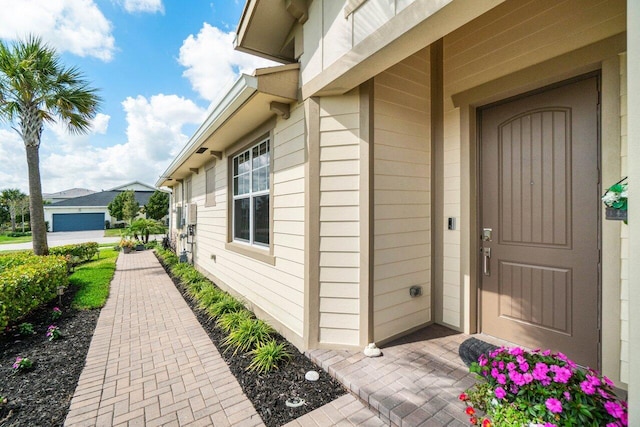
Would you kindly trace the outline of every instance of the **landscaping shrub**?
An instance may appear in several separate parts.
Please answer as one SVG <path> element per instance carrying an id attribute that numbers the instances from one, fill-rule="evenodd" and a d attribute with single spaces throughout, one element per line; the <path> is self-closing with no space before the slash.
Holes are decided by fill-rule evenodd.
<path id="1" fill-rule="evenodd" d="M 248 352 L 265 344 L 271 339 L 271 334 L 275 332 L 272 327 L 265 322 L 259 319 L 248 319 L 240 322 L 236 329 L 232 330 L 223 342 L 223 345 L 234 349 L 234 355 L 239 351 Z"/>
<path id="2" fill-rule="evenodd" d="M 10 322 L 14 322 L 25 316 L 32 310 L 54 298 L 57 294 L 57 287 L 68 285 L 67 264 L 65 258 L 58 256 L 37 256 L 33 255 L 27 256 L 22 253 L 10 254 L 16 257 L 16 263 L 7 262 L 5 258 L 10 256 L 3 256 L 4 268 L 0 273 L 0 330 L 4 329 Z"/>
<path id="3" fill-rule="evenodd" d="M 284 343 L 277 344 L 275 340 L 272 339 L 267 342 L 258 346 L 253 350 L 250 353 L 253 357 L 248 369 L 257 371 L 261 373 L 265 373 L 277 368 L 280 363 L 291 359 L 291 355 L 286 351 Z"/>
<path id="4" fill-rule="evenodd" d="M 180 280 L 186 291 L 187 295 L 195 301 L 200 310 L 205 311 L 211 319 L 216 319 L 216 326 L 226 333 L 228 337 L 221 343 L 226 347 L 233 350 L 233 354 L 249 352 L 253 357 L 248 369 L 263 373 L 277 368 L 279 364 L 289 360 L 292 356 L 286 351 L 284 343 L 279 344 L 271 337 L 276 332 L 271 326 L 262 320 L 256 319 L 252 313 L 246 309 L 243 303 L 227 293 L 219 289 L 191 265 L 187 263 L 178 263 L 178 257 L 170 250 L 156 245 L 155 251 L 174 277 Z"/>
<path id="5" fill-rule="evenodd" d="M 97 242 L 87 242 L 85 243 L 73 244 L 55 247 L 49 249 L 49 253 L 52 255 L 57 255 L 65 257 L 68 261 L 71 268 L 76 266 L 91 259 L 95 256 L 99 254 L 99 246 Z"/>
<path id="6" fill-rule="evenodd" d="M 8 268 L 19 266 L 24 264 L 36 262 L 38 258 L 30 251 L 22 251 L 8 254 L 0 255 L 0 273 L 4 270 Z"/>

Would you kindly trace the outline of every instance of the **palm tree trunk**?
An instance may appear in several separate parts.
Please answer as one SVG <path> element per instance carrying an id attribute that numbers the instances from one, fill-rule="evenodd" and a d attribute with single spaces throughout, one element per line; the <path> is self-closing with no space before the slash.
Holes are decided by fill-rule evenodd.
<path id="1" fill-rule="evenodd" d="M 46 227 L 44 216 L 43 202 L 39 164 L 39 145 L 25 144 L 28 168 L 29 187 L 30 199 L 29 203 L 33 250 L 35 255 L 48 255 L 48 250 Z"/>

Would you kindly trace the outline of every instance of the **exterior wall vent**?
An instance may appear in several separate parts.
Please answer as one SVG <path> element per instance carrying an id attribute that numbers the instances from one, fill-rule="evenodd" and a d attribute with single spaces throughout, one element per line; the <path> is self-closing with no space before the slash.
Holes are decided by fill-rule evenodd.
<path id="1" fill-rule="evenodd" d="M 196 225 L 197 221 L 197 204 L 195 203 L 191 203 L 187 205 L 187 213 L 186 215 L 187 225 Z"/>

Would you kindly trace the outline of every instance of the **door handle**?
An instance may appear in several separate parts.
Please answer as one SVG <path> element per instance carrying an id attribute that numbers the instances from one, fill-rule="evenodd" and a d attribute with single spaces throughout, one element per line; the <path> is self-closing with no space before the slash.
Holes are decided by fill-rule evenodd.
<path id="1" fill-rule="evenodd" d="M 491 252 L 491 248 L 482 248 L 483 262 L 483 274 L 486 276 L 490 276 L 490 264 Z"/>

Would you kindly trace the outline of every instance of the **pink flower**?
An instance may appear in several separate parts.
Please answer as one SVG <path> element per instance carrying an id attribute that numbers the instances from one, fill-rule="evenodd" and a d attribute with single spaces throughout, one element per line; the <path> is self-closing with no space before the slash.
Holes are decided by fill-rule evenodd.
<path id="1" fill-rule="evenodd" d="M 566 400 L 570 401 L 571 399 L 571 394 L 567 391 L 566 390 L 563 394 Z"/>
<path id="2" fill-rule="evenodd" d="M 520 356 L 524 354 L 524 350 L 523 349 L 518 347 L 513 347 L 515 348 L 510 348 L 508 351 L 510 355 L 519 356 L 520 354 Z"/>
<path id="3" fill-rule="evenodd" d="M 565 367 L 561 367 L 556 365 L 552 365 L 550 368 L 551 371 L 555 373 L 553 380 L 554 382 L 566 384 L 569 380 L 571 378 L 572 374 L 571 370 Z"/>
<path id="4" fill-rule="evenodd" d="M 613 381 L 608 378 L 609 377 L 603 376 L 603 381 L 604 379 L 605 384 L 611 387 L 614 387 L 614 385 Z"/>
<path id="5" fill-rule="evenodd" d="M 479 360 L 479 366 L 486 366 L 488 361 L 486 356 L 483 354 L 481 354 L 478 360 Z"/>
<path id="6" fill-rule="evenodd" d="M 497 399 L 503 399 L 506 395 L 507 394 L 505 390 L 501 387 L 497 387 L 494 392 Z"/>
<path id="7" fill-rule="evenodd" d="M 624 410 L 618 403 L 610 401 L 606 402 L 605 402 L 604 406 L 607 412 L 613 417 L 617 419 L 621 419 L 624 414 Z"/>
<path id="8" fill-rule="evenodd" d="M 532 374 L 534 378 L 535 379 L 540 381 L 548 379 L 547 375 L 549 371 L 549 369 L 548 365 L 542 362 L 541 362 L 536 363 L 536 364 Z"/>
<path id="9" fill-rule="evenodd" d="M 552 423 L 546 422 L 545 421 L 544 427 L 557 427 L 557 425 Z"/>
<path id="10" fill-rule="evenodd" d="M 583 392 L 588 395 L 592 395 L 595 394 L 596 388 L 587 380 L 580 382 L 580 386 Z"/>
<path id="11" fill-rule="evenodd" d="M 562 405 L 561 403 L 558 399 L 554 398 L 550 398 L 546 400 L 545 404 L 548 410 L 552 413 L 561 413 L 562 411 Z"/>

